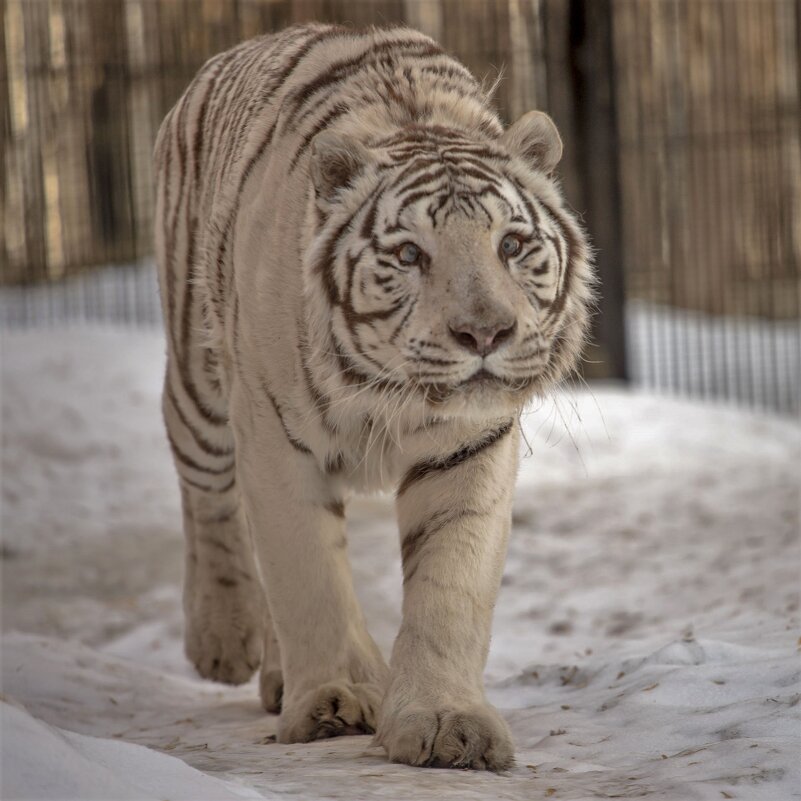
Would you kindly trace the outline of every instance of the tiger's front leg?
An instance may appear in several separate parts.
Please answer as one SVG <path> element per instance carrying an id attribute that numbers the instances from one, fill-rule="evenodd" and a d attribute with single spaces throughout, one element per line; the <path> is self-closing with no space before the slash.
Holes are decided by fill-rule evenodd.
<path id="1" fill-rule="evenodd" d="M 377 738 L 393 761 L 415 765 L 503 770 L 513 763 L 513 743 L 506 723 L 485 698 L 482 678 L 488 651 L 492 613 L 500 583 L 510 526 L 512 497 L 517 460 L 517 427 L 510 421 L 493 426 L 459 452 L 418 462 L 408 471 L 397 493 L 404 579 L 403 621 L 392 654 L 390 685 L 382 707 Z"/>
<path id="2" fill-rule="evenodd" d="M 276 407 L 265 397 L 258 398 L 239 385 L 232 390 L 231 417 L 237 440 L 237 475 L 280 649 L 283 690 L 278 740 L 285 743 L 308 741 L 345 734 L 374 733 L 377 717 L 389 670 L 367 629 L 354 590 L 347 554 L 343 494 L 336 478 L 325 474 L 304 444 L 289 437 Z"/>

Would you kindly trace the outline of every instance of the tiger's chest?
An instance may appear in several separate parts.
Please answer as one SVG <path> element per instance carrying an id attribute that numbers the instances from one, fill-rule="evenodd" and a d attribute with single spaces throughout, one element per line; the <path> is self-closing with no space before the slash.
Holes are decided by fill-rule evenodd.
<path id="1" fill-rule="evenodd" d="M 456 421 L 437 417 L 431 414 L 405 415 L 400 412 L 393 414 L 384 409 L 376 409 L 374 414 L 364 411 L 350 419 L 340 417 L 337 424 L 318 428 L 312 438 L 307 427 L 305 434 L 321 470 L 344 487 L 357 492 L 377 492 L 394 489 L 411 464 L 426 454 L 456 449 L 464 434 Z"/>
<path id="2" fill-rule="evenodd" d="M 321 460 L 321 466 L 331 477 L 337 479 L 349 488 L 358 492 L 374 492 L 390 489 L 397 484 L 405 463 L 404 456 L 410 445 L 408 434 L 372 417 L 365 415 L 362 423 L 328 436 L 323 444 L 325 453 Z"/>

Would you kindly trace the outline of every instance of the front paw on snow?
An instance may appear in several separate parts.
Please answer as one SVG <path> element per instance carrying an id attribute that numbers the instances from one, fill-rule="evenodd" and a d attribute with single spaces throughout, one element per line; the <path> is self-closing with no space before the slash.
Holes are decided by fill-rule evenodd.
<path id="1" fill-rule="evenodd" d="M 514 761 L 514 747 L 508 727 L 496 710 L 484 703 L 463 708 L 445 708 L 437 709 L 421 706 L 408 706 L 390 714 L 382 723 L 375 741 L 386 749 L 390 761 L 417 766 L 457 768 L 499 771 L 510 768 Z"/>
<path id="2" fill-rule="evenodd" d="M 344 735 L 371 734 L 375 731 L 377 713 L 381 702 L 382 692 L 376 685 L 361 683 L 350 683 L 342 682 L 322 685 L 300 697 L 297 701 L 289 702 L 286 698 L 279 727 L 278 741 L 282 743 L 306 742 Z"/>

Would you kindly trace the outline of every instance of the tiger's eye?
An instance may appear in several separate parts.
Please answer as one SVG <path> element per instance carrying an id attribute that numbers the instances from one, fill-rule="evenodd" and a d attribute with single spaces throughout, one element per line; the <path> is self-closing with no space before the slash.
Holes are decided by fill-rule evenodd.
<path id="1" fill-rule="evenodd" d="M 508 258 L 518 255 L 522 247 L 522 240 L 517 234 L 508 234 L 501 240 L 500 249 L 503 256 Z"/>
<path id="2" fill-rule="evenodd" d="M 398 258 L 401 263 L 405 265 L 412 265 L 417 263 L 420 259 L 422 252 L 419 247 L 410 242 L 406 242 L 399 246 L 396 252 Z"/>

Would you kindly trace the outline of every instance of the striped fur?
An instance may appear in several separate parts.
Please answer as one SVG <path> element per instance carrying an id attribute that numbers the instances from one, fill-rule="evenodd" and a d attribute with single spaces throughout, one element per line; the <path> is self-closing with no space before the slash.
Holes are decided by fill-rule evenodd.
<path id="1" fill-rule="evenodd" d="M 235 683 L 247 680 L 261 659 L 263 704 L 270 711 L 282 710 L 278 739 L 287 742 L 373 730 L 393 761 L 502 769 L 513 759 L 508 729 L 484 698 L 481 678 L 507 537 L 518 441 L 517 416 L 524 403 L 574 369 L 586 330 L 592 282 L 587 241 L 550 174 L 562 151 L 557 133 L 546 116 L 532 111 L 505 132 L 484 91 L 468 71 L 423 34 L 405 28 L 361 31 L 310 24 L 252 40 L 210 59 L 163 122 L 154 153 L 157 173 L 156 245 L 169 350 L 162 409 L 182 488 L 187 550 L 185 599 L 187 653 L 203 675 Z M 404 576 L 404 619 L 389 669 L 367 632 L 351 584 L 345 545 L 345 505 L 350 491 L 396 487 Z"/>

